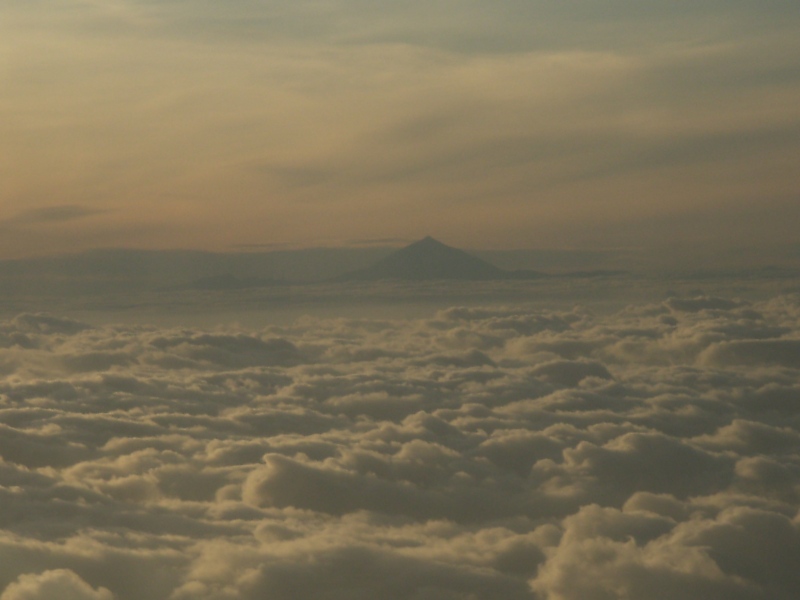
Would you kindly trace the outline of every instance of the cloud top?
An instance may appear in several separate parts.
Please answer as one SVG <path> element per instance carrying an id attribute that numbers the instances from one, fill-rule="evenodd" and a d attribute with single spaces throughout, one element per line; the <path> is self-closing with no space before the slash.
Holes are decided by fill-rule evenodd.
<path id="1" fill-rule="evenodd" d="M 705 295 L 632 306 L 614 314 L 507 307 L 453 307 L 417 320 L 307 319 L 280 326 L 213 330 L 122 325 L 94 326 L 46 314 L 24 314 L 0 323 L 0 591 L 2 600 L 62 597 L 75 600 L 330 598 L 575 600 L 621 598 L 791 600 L 800 590 L 795 558 L 800 550 L 800 440 L 796 409 L 798 369 L 793 347 L 800 334 L 800 303 L 795 295 L 754 302 Z"/>

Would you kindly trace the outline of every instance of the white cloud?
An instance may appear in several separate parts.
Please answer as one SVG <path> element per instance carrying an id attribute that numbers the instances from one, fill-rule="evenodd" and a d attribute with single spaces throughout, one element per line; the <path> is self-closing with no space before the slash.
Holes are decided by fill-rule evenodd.
<path id="1" fill-rule="evenodd" d="M 8 586 L 0 596 L 0 600 L 50 600 L 54 598 L 65 600 L 113 600 L 114 596 L 110 591 L 102 587 L 95 589 L 84 581 L 72 571 L 60 569 L 36 574 L 21 575 L 17 581 Z"/>
<path id="2" fill-rule="evenodd" d="M 450 308 L 423 320 L 309 319 L 259 330 L 92 326 L 48 315 L 24 315 L 0 324 L 4 370 L 0 378 L 0 586 L 2 600 L 46 597 L 55 585 L 82 600 L 205 599 L 289 598 L 494 599 L 721 598 L 791 600 L 800 590 L 793 558 L 800 552 L 800 422 L 797 417 L 798 371 L 792 346 L 800 333 L 800 305 L 795 295 L 755 303 L 703 295 L 631 307 L 616 313 L 505 308 Z"/>

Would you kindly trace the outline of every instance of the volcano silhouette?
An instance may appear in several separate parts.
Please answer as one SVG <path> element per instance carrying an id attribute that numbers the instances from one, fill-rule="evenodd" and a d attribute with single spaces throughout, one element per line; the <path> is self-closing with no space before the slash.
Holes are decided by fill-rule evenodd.
<path id="1" fill-rule="evenodd" d="M 414 281 L 431 280 L 482 280 L 509 279 L 511 273 L 488 263 L 461 250 L 446 245 L 429 236 L 397 251 L 367 268 L 351 272 L 339 278 L 340 281 L 408 280 Z"/>

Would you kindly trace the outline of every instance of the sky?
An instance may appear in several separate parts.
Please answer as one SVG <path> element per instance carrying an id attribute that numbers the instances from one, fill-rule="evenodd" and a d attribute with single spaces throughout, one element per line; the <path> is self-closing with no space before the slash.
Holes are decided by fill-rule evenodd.
<path id="1" fill-rule="evenodd" d="M 186 248 L 226 251 L 252 243 L 291 247 L 354 245 L 369 240 L 414 240 L 430 234 L 458 247 L 490 249 L 544 248 L 635 251 L 690 260 L 700 255 L 730 262 L 757 256 L 776 263 L 797 252 L 796 224 L 800 221 L 800 11 L 795 0 L 606 1 L 446 0 L 396 2 L 352 0 L 287 1 L 227 0 L 5 0 L 0 7 L 0 258 L 53 254 L 101 247 Z"/>
<path id="2" fill-rule="evenodd" d="M 0 600 L 432 600 L 795 600 L 800 590 L 800 416 L 797 410 L 800 357 L 800 297 L 795 293 L 752 302 L 716 296 L 676 296 L 603 314 L 584 306 L 555 308 L 454 306 L 411 319 L 314 318 L 264 327 L 98 325 L 54 315 L 23 313 L 0 323 Z"/>

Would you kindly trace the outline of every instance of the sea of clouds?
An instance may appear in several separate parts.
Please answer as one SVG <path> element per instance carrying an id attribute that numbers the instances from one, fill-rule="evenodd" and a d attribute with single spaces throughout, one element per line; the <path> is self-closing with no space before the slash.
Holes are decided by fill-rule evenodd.
<path id="1" fill-rule="evenodd" d="M 583 308 L 564 310 L 456 306 L 414 319 L 307 318 L 257 329 L 94 325 L 49 314 L 22 314 L 0 323 L 0 600 L 361 600 L 702 600 L 794 600 L 800 589 L 800 295 L 785 295 L 753 302 L 707 296 L 668 299 L 602 315 Z"/>

